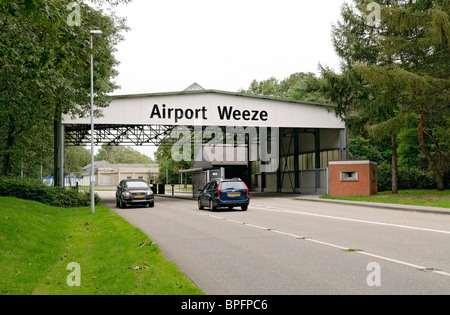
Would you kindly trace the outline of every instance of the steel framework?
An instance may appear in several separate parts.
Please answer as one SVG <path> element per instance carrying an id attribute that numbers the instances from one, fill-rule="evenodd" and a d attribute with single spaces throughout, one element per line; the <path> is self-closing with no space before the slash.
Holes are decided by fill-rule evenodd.
<path id="1" fill-rule="evenodd" d="M 174 126 L 152 125 L 103 125 L 99 124 L 95 125 L 94 134 L 94 143 L 96 146 L 104 144 L 113 145 L 149 146 L 173 145 L 173 141 L 163 141 L 168 137 L 170 137 L 170 133 L 174 128 Z M 91 132 L 90 125 L 65 125 L 65 145 L 70 146 L 85 146 L 91 143 Z M 202 143 L 207 143 L 210 139 L 201 138 Z M 227 131 L 223 131 L 224 139 L 228 137 Z M 198 132 L 190 125 L 189 129 L 193 132 Z M 202 130 L 207 127 L 202 126 L 200 130 Z"/>
<path id="2" fill-rule="evenodd" d="M 121 144 L 139 146 L 157 146 L 161 145 L 163 141 L 169 134 L 173 126 L 144 126 L 140 125 L 138 126 L 128 125 L 124 126 L 112 125 L 96 125 L 94 133 L 94 144 L 99 145 L 105 144 L 112 145 L 117 145 Z M 91 136 L 91 132 L 88 125 L 66 125 L 65 130 L 65 135 L 66 145 L 73 146 L 82 146 L 90 143 Z"/>

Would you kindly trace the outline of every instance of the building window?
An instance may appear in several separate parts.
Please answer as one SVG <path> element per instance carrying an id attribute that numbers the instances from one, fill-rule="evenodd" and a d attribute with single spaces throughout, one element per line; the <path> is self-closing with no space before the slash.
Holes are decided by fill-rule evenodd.
<path id="1" fill-rule="evenodd" d="M 335 150 L 337 149 L 333 150 L 321 151 L 321 168 L 327 168 L 329 165 L 329 161 L 334 160 L 338 160 L 339 158 L 339 150 Z"/>
<path id="2" fill-rule="evenodd" d="M 282 171 L 287 172 L 294 171 L 294 156 L 287 156 L 289 157 L 285 157 L 281 158 L 281 160 L 282 164 L 280 166 Z"/>
<path id="3" fill-rule="evenodd" d="M 305 153 L 307 154 L 303 154 L 299 155 L 299 169 L 300 171 L 305 170 L 310 170 L 315 169 L 315 164 L 314 166 L 315 160 L 315 153 Z"/>
<path id="4" fill-rule="evenodd" d="M 307 170 L 312 170 L 316 168 L 315 161 L 315 153 L 305 153 L 299 155 L 299 162 L 298 167 L 300 171 Z M 338 148 L 333 150 L 320 151 L 320 168 L 327 168 L 329 164 L 329 161 L 334 160 L 338 160 L 339 158 L 339 152 Z"/>
<path id="5" fill-rule="evenodd" d="M 340 178 L 341 182 L 356 182 L 360 179 L 357 178 L 359 177 L 357 171 L 342 171 L 340 174 Z"/>
<path id="6" fill-rule="evenodd" d="M 371 178 L 372 182 L 376 182 L 377 180 L 377 173 L 376 171 L 372 171 L 371 174 Z"/>

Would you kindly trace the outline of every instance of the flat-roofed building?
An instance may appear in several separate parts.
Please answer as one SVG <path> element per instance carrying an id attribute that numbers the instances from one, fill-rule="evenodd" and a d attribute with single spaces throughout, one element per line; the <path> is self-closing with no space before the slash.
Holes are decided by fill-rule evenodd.
<path id="1" fill-rule="evenodd" d="M 327 169 L 329 160 L 346 160 L 347 140 L 345 123 L 334 114 L 334 105 L 313 102 L 284 99 L 215 90 L 205 90 L 196 83 L 184 91 L 132 95 L 112 96 L 109 107 L 99 109 L 102 114 L 95 119 L 94 143 L 98 145 L 105 144 L 113 145 L 156 146 L 176 142 L 172 158 L 178 161 L 202 162 L 209 159 L 205 155 L 201 157 L 196 153 L 204 151 L 216 159 L 210 161 L 216 169 L 225 168 L 225 177 L 235 176 L 242 178 L 253 191 L 266 192 L 286 192 L 308 194 L 325 194 L 328 188 Z M 90 117 L 85 115 L 81 117 L 64 116 L 61 127 L 61 141 L 59 151 L 62 157 L 65 145 L 87 145 L 91 142 Z M 128 167 L 97 170 L 97 185 L 105 185 L 108 181 L 108 174 L 111 184 L 126 176 L 135 176 L 136 172 L 125 171 Z M 236 157 L 221 154 L 221 147 L 237 147 Z M 62 172 L 64 159 L 60 158 L 54 162 L 58 163 L 59 177 L 63 178 Z M 130 167 L 136 170 L 142 167 Z M 142 174 L 142 178 L 149 178 Z"/>
<path id="2" fill-rule="evenodd" d="M 159 166 L 156 164 L 112 164 L 106 161 L 98 161 L 94 163 L 95 179 L 96 186 L 117 186 L 121 180 L 128 179 L 143 179 L 149 183 L 157 177 L 159 172 Z M 91 165 L 89 164 L 83 168 L 83 176 L 90 176 Z"/>

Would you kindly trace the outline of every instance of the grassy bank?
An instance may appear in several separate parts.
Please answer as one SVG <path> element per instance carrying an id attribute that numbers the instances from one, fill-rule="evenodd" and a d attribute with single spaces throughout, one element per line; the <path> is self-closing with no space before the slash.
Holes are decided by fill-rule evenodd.
<path id="1" fill-rule="evenodd" d="M 172 264 L 163 257 L 157 245 L 152 243 L 145 234 L 130 225 L 110 209 L 100 206 L 96 207 L 96 212 L 93 216 L 88 208 L 65 209 L 47 206 L 40 203 L 2 196 L 0 200 L 0 295 L 14 294 L 27 295 L 31 294 L 46 295 L 50 294 L 63 295 L 129 295 L 133 294 L 176 295 L 195 295 L 203 293 Z M 68 265 L 73 262 L 80 265 L 81 286 L 68 286 L 67 278 L 75 269 L 67 270 Z"/>
<path id="2" fill-rule="evenodd" d="M 401 204 L 425 206 L 448 208 L 450 208 L 450 191 L 445 191 L 441 192 L 436 190 L 402 190 L 397 194 L 393 194 L 390 192 L 381 192 L 376 195 L 370 196 L 342 197 L 338 197 L 322 196 L 322 198 L 345 200 L 362 201 L 371 202 L 386 203 Z"/>

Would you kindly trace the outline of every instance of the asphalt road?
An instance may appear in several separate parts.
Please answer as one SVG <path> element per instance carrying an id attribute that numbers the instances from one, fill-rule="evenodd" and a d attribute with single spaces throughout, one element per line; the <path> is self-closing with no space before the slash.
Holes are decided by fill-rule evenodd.
<path id="1" fill-rule="evenodd" d="M 133 208 L 119 209 L 115 207 L 114 192 L 98 192 L 106 205 L 149 236 L 158 245 L 165 256 L 171 261 L 208 295 L 264 295 L 353 294 L 428 294 L 450 294 L 450 215 L 430 214 L 296 200 L 292 197 L 253 197 L 248 211 L 221 211 L 197 210 L 197 201 L 157 196 L 154 208 Z"/>

